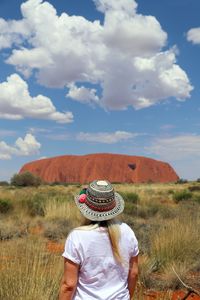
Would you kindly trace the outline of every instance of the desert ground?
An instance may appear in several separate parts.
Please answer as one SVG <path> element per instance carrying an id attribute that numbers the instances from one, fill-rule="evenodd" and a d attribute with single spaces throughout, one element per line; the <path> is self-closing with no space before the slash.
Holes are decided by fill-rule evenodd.
<path id="1" fill-rule="evenodd" d="M 189 286 L 198 293 L 200 289 L 200 241 L 199 237 L 200 227 L 200 182 L 190 182 L 183 184 L 157 184 L 153 183 L 145 184 L 114 184 L 115 190 L 123 195 L 126 205 L 125 210 L 120 218 L 129 224 L 134 231 L 139 241 L 140 253 L 139 257 L 140 273 L 134 300 L 149 299 L 167 300 L 172 299 L 200 299 L 194 292 L 187 297 L 187 290 L 184 284 Z M 66 238 L 71 229 L 77 226 L 82 222 L 82 218 L 73 201 L 73 196 L 81 191 L 81 185 L 69 185 L 42 185 L 36 188 L 31 187 L 19 188 L 11 186 L 0 187 L 0 299 L 7 300 L 55 300 L 58 296 L 59 285 L 63 268 L 63 260 L 61 256 Z"/>

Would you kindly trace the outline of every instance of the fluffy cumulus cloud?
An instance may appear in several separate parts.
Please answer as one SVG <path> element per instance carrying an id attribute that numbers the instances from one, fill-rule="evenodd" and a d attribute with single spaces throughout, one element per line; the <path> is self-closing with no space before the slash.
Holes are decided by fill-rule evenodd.
<path id="1" fill-rule="evenodd" d="M 69 90 L 67 96 L 78 101 L 86 103 L 94 102 L 108 109 L 125 109 L 129 106 L 139 109 L 153 105 L 170 97 L 174 97 L 179 100 L 183 100 L 189 97 L 192 87 L 186 73 L 176 62 L 176 52 L 175 48 L 164 50 L 167 40 L 167 35 L 155 17 L 142 15 L 137 13 L 137 3 L 133 0 L 93 0 L 98 10 L 104 14 L 104 21 L 102 25 L 98 20 L 92 22 L 80 16 L 69 16 L 66 12 L 58 15 L 55 9 L 50 3 L 39 0 L 29 0 L 21 5 L 22 19 L 18 21 L 6 21 L 1 18 L 0 25 L 1 30 L 0 41 L 0 48 L 13 48 L 6 62 L 11 64 L 26 76 L 30 76 L 34 70 L 40 84 L 50 87 L 68 87 Z M 87 89 L 88 83 L 98 85 L 101 91 L 101 95 L 99 100 L 95 89 Z"/>
<path id="2" fill-rule="evenodd" d="M 40 149 L 41 145 L 32 134 L 28 133 L 29 134 L 26 134 L 24 138 L 19 137 L 13 146 L 8 145 L 6 142 L 2 141 L 0 141 L 0 159 L 2 160 L 6 160 L 11 159 L 13 155 L 22 156 L 26 156 L 38 154 Z"/>
<path id="3" fill-rule="evenodd" d="M 69 90 L 66 96 L 74 100 L 76 100 L 83 103 L 98 103 L 99 99 L 99 98 L 95 89 L 92 89 L 84 87 L 85 86 L 78 87 L 74 84 L 69 84 L 68 86 Z"/>
<path id="4" fill-rule="evenodd" d="M 187 34 L 187 39 L 188 41 L 193 43 L 194 44 L 200 44 L 200 27 L 196 27 L 198 28 L 193 28 L 188 31 Z"/>
<path id="5" fill-rule="evenodd" d="M 138 135 L 137 133 L 133 133 L 124 131 L 118 131 L 114 132 L 104 132 L 92 133 L 88 133 L 82 132 L 77 135 L 77 140 L 91 142 L 108 144 L 112 144 L 127 140 L 132 139 Z"/>
<path id="6" fill-rule="evenodd" d="M 71 112 L 58 112 L 53 104 L 50 99 L 42 95 L 39 95 L 35 97 L 31 97 L 29 92 L 27 83 L 17 74 L 13 74 L 7 78 L 7 81 L 0 83 L 0 118 L 16 120 L 24 119 L 25 117 L 52 120 L 61 123 L 69 123 L 73 121 L 73 116 Z"/>

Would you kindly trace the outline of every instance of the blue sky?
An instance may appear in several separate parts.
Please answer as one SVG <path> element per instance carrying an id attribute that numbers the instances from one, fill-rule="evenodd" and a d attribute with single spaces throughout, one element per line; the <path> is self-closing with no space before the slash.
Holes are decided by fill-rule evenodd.
<path id="1" fill-rule="evenodd" d="M 175 169 L 181 178 L 196 179 L 200 177 L 200 89 L 199 85 L 200 71 L 200 22 L 199 18 L 200 4 L 198 0 L 149 1 L 141 0 L 91 0 L 55 1 L 29 0 L 25 2 L 18 0 L 2 0 L 0 6 L 0 180 L 9 179 L 24 163 L 41 158 L 67 154 L 83 154 L 105 152 L 145 156 L 169 162 Z"/>

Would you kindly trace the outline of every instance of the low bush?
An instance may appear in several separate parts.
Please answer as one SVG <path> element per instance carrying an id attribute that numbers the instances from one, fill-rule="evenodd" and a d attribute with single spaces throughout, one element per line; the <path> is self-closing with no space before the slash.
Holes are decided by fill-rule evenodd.
<path id="1" fill-rule="evenodd" d="M 11 202 L 9 201 L 11 200 L 5 199 L 0 199 L 0 213 L 3 214 L 8 213 L 13 207 Z"/>
<path id="2" fill-rule="evenodd" d="M 27 201 L 26 201 L 28 212 L 30 216 L 44 216 L 45 214 L 45 206 L 46 198 L 41 194 L 35 194 L 32 198 Z"/>
<path id="3" fill-rule="evenodd" d="M 27 171 L 20 174 L 15 174 L 11 179 L 11 185 L 13 185 L 19 187 L 23 187 L 32 186 L 37 187 L 42 184 L 42 181 L 40 177 L 35 175 L 30 172 Z"/>
<path id="4" fill-rule="evenodd" d="M 200 194 L 195 194 L 192 199 L 193 200 L 198 203 L 200 204 Z"/>
<path id="5" fill-rule="evenodd" d="M 160 205 L 155 203 L 153 203 L 147 206 L 138 206 L 137 211 L 137 217 L 143 218 L 144 219 L 148 219 L 155 216 L 159 211 L 160 207 Z"/>
<path id="6" fill-rule="evenodd" d="M 145 206 L 139 206 L 137 210 L 137 217 L 144 218 L 142 219 L 147 219 L 148 217 L 148 208 Z"/>
<path id="7" fill-rule="evenodd" d="M 19 238 L 23 237 L 28 234 L 27 233 L 25 224 L 20 224 L 16 222 L 11 221 L 5 222 L 5 220 L 0 220 L 0 241 L 4 241 L 13 239 L 14 238 Z M 1 251 L 0 254 L 1 256 Z M 0 246 L 2 247 L 2 245 Z M 2 250 L 2 248 L 0 249 Z M 1 296 L 0 298 L 1 300 Z"/>
<path id="8" fill-rule="evenodd" d="M 134 204 L 138 203 L 139 199 L 139 195 L 137 193 L 133 192 L 120 192 L 120 194 L 126 202 L 127 201 L 128 201 L 132 203 L 136 203 Z"/>
<path id="9" fill-rule="evenodd" d="M 137 216 L 137 205 L 134 205 L 136 204 L 130 202 L 126 202 L 125 204 L 124 213 L 132 216 Z"/>
<path id="10" fill-rule="evenodd" d="M 60 182 L 56 181 L 48 184 L 51 186 L 68 186 L 70 185 L 66 182 Z"/>
<path id="11" fill-rule="evenodd" d="M 169 189 L 168 192 L 169 196 L 170 195 L 174 194 L 174 190 L 173 189 Z"/>
<path id="12" fill-rule="evenodd" d="M 173 194 L 173 200 L 177 203 L 184 200 L 188 200 L 192 198 L 192 192 L 191 192 L 188 190 L 182 190 L 184 191 L 176 192 Z"/>
<path id="13" fill-rule="evenodd" d="M 6 181 L 0 181 L 0 186 L 9 186 L 9 183 Z"/>
<path id="14" fill-rule="evenodd" d="M 200 185 L 191 185 L 193 186 L 189 186 L 188 188 L 191 192 L 194 191 L 200 191 Z"/>
<path id="15" fill-rule="evenodd" d="M 51 222 L 47 223 L 45 227 L 44 233 L 44 237 L 45 237 L 51 240 L 57 241 L 61 239 L 66 238 L 70 231 L 71 231 L 72 227 L 72 225 L 69 220 L 62 218 L 64 219 L 56 219 Z"/>
<path id="16" fill-rule="evenodd" d="M 183 184 L 188 183 L 188 180 L 181 178 L 177 180 L 176 183 L 177 184 Z"/>
<path id="17" fill-rule="evenodd" d="M 159 215 L 164 219 L 172 219 L 176 217 L 176 210 L 173 208 L 167 206 L 164 206 L 160 207 L 159 211 Z"/>

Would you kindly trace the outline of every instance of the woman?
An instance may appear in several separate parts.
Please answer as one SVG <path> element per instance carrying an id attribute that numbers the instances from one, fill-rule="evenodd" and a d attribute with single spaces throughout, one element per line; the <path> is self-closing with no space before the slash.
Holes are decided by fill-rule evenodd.
<path id="1" fill-rule="evenodd" d="M 81 212 L 86 219 L 86 225 L 73 230 L 67 238 L 63 255 L 64 259 L 64 274 L 61 283 L 59 300 L 127 300 L 132 299 L 137 279 L 138 271 L 138 243 L 134 233 L 127 224 L 119 222 L 114 218 L 124 210 L 124 200 L 119 194 L 115 192 L 112 186 L 108 181 L 102 180 L 91 182 L 87 189 L 82 190 L 80 194 L 75 197 L 75 202 Z"/>

